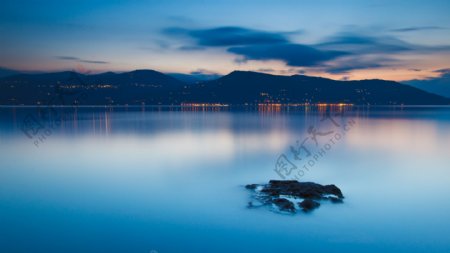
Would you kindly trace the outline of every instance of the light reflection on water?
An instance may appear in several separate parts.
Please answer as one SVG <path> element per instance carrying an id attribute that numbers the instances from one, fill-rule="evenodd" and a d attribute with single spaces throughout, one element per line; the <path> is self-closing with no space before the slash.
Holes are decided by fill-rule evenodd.
<path id="1" fill-rule="evenodd" d="M 59 108 L 59 115 L 64 118 L 38 146 L 21 131 L 22 120 L 30 112 L 40 120 L 44 116 L 33 108 L 0 108 L 0 252 L 151 252 L 252 252 L 297 251 L 320 252 L 444 252 L 450 250 L 450 204 L 446 199 L 450 192 L 450 108 L 336 108 L 333 112 L 346 112 L 339 122 L 351 119 L 357 121 L 355 127 L 305 174 L 303 180 L 327 184 L 334 183 L 342 189 L 346 198 L 343 205 L 324 204 L 312 214 L 280 215 L 264 209 L 246 209 L 249 194 L 241 187 L 248 183 L 263 183 L 278 176 L 274 171 L 275 161 L 280 154 L 290 154 L 289 147 L 305 137 L 309 126 L 323 126 L 322 117 L 326 108 L 305 107 L 288 110 L 277 108 L 203 110 L 197 107 L 195 111 L 176 108 Z"/>

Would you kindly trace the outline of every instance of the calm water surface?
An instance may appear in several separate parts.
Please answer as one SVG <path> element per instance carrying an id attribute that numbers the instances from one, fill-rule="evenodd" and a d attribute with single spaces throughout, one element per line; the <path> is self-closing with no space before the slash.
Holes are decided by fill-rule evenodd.
<path id="1" fill-rule="evenodd" d="M 0 252 L 230 252 L 450 252 L 450 108 L 334 108 L 328 115 L 323 108 L 296 108 L 289 110 L 270 108 L 184 111 L 179 108 L 58 108 L 50 113 L 34 108 L 20 108 L 2 107 L 0 111 Z M 346 197 L 343 204 L 324 203 L 312 213 L 291 215 L 275 213 L 265 208 L 247 209 L 250 193 L 242 187 L 249 183 L 263 183 L 280 177 L 274 170 L 277 159 L 283 154 L 297 167 L 290 175 L 301 176 L 299 180 L 338 185 Z M 309 139 L 308 149 L 314 152 L 323 148 L 337 132 L 343 136 L 306 170 L 302 168 L 312 156 L 296 161 L 289 147 L 311 136 L 307 130 L 311 127 L 316 130 L 317 145 Z M 344 132 L 343 127 L 351 121 L 356 122 Z"/>

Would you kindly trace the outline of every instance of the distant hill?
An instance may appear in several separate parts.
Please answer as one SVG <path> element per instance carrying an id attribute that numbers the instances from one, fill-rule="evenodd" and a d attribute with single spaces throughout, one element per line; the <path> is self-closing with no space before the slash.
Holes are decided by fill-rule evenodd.
<path id="1" fill-rule="evenodd" d="M 118 73 L 109 72 L 92 75 L 84 75 L 69 71 L 44 74 L 21 74 L 0 78 L 0 104 L 7 105 L 17 105 L 56 104 L 69 105 L 73 104 L 86 105 L 160 104 L 177 105 L 184 103 L 215 103 L 238 104 L 276 103 L 341 103 L 381 105 L 437 105 L 450 104 L 450 99 L 429 93 L 410 86 L 391 81 L 375 80 L 349 81 L 339 81 L 323 78 L 299 75 L 289 76 L 279 76 L 253 72 L 236 71 L 215 80 L 200 82 L 190 85 L 166 74 L 151 70 L 138 70 L 130 72 Z"/>
<path id="2" fill-rule="evenodd" d="M 94 75 L 85 75 L 70 71 L 44 74 L 23 74 L 11 76 L 0 79 L 0 104 L 22 104 L 26 105 L 47 104 L 62 104 L 66 105 L 77 104 L 96 105 L 125 104 L 179 104 L 180 102 L 176 95 L 183 87 L 184 83 L 176 79 L 156 71 L 150 70 L 136 70 L 131 72 L 121 73 L 108 72 Z"/>
<path id="3" fill-rule="evenodd" d="M 279 76 L 254 72 L 234 71 L 228 75 L 213 81 L 203 83 L 189 87 L 190 99 L 194 102 L 217 102 L 231 104 L 256 103 L 270 102 L 275 103 L 348 103 L 365 105 L 369 104 L 374 105 L 413 105 L 450 104 L 450 100 L 415 88 L 392 81 L 376 80 L 346 81 L 339 81 L 323 78 L 300 75 L 288 76 Z"/>
<path id="4" fill-rule="evenodd" d="M 440 77 L 426 80 L 412 80 L 404 83 L 412 86 L 429 92 L 432 93 L 450 98 L 450 73 L 446 73 Z"/>
<path id="5" fill-rule="evenodd" d="M 0 67 L 0 78 L 1 78 L 13 75 L 19 74 L 20 72 L 14 70 L 3 68 Z"/>

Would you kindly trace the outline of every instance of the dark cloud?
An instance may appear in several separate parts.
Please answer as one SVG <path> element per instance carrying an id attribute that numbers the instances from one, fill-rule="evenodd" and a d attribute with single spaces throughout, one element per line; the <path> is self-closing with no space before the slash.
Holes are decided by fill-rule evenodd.
<path id="1" fill-rule="evenodd" d="M 434 71 L 434 72 L 444 74 L 450 74 L 450 68 L 446 68 L 444 69 L 439 69 Z"/>
<path id="2" fill-rule="evenodd" d="M 208 29 L 190 29 L 175 27 L 165 29 L 163 33 L 183 39 L 185 43 L 179 50 L 201 50 L 211 47 L 224 47 L 228 52 L 238 56 L 233 60 L 237 64 L 243 64 L 250 60 L 262 61 L 277 60 L 284 62 L 289 67 L 304 67 L 320 69 L 329 73 L 338 74 L 347 73 L 353 70 L 389 67 L 399 54 L 420 54 L 450 52 L 450 46 L 424 46 L 407 42 L 390 35 L 376 35 L 362 31 L 358 32 L 342 32 L 329 37 L 319 43 L 310 45 L 296 43 L 289 39 L 291 34 L 298 34 L 299 30 L 291 33 L 258 30 L 241 27 L 227 26 Z M 395 30 L 410 31 L 414 29 L 435 29 L 439 27 L 409 27 Z"/>
<path id="3" fill-rule="evenodd" d="M 193 29 L 193 30 L 176 27 L 164 29 L 164 33 L 176 36 L 188 36 L 196 40 L 197 45 L 202 46 L 230 46 L 247 45 L 266 44 L 283 43 L 288 42 L 286 36 L 282 33 L 269 32 L 239 27 L 221 27 L 209 29 Z"/>
<path id="4" fill-rule="evenodd" d="M 322 43 L 317 45 L 325 46 L 332 45 L 348 45 L 346 44 L 355 45 L 371 45 L 376 43 L 377 39 L 373 37 L 367 36 L 359 35 L 348 33 L 344 33 L 342 34 L 341 34 L 330 37 Z"/>
<path id="5" fill-rule="evenodd" d="M 368 62 L 364 63 L 356 62 L 349 62 L 349 63 L 341 65 L 340 64 L 332 66 L 324 67 L 324 71 L 330 74 L 346 74 L 350 72 L 351 71 L 361 69 L 368 69 L 379 68 L 384 67 L 384 65 L 380 63 L 374 62 Z"/>
<path id="6" fill-rule="evenodd" d="M 373 69 L 385 67 L 392 67 L 399 63 L 398 62 L 388 57 L 371 56 L 351 55 L 353 56 L 345 57 L 341 58 L 329 63 L 325 64 L 325 66 L 318 68 L 321 70 L 330 74 L 347 74 L 354 70 L 369 69 Z"/>
<path id="7" fill-rule="evenodd" d="M 246 60 L 279 60 L 284 61 L 287 65 L 300 67 L 301 66 L 307 67 L 316 66 L 326 61 L 332 60 L 348 54 L 348 53 L 340 51 L 333 51 L 319 50 L 309 46 L 299 44 L 287 43 L 282 44 L 254 45 L 247 46 L 235 47 L 230 47 L 227 51 L 241 56 Z"/>
<path id="8" fill-rule="evenodd" d="M 179 50 L 186 51 L 194 51 L 205 50 L 206 48 L 207 47 L 199 46 L 182 46 L 178 48 Z"/>
<path id="9" fill-rule="evenodd" d="M 322 49 L 337 50 L 345 50 L 354 54 L 364 55 L 369 54 L 378 54 L 389 55 L 405 53 L 433 53 L 446 51 L 450 51 L 450 46 L 426 46 L 409 43 L 392 36 L 370 36 L 362 34 L 346 33 L 341 33 L 328 38 L 315 46 Z"/>
<path id="10" fill-rule="evenodd" d="M 204 30 L 190 31 L 191 36 L 197 39 L 200 45 L 209 46 L 228 46 L 245 45 L 266 44 L 270 44 L 287 42 L 287 39 L 283 35 L 275 33 L 261 31 L 237 27 L 222 27 L 218 28 Z"/>
<path id="11" fill-rule="evenodd" d="M 392 36 L 370 36 L 362 34 L 346 33 L 341 33 L 328 38 L 320 43 L 315 45 L 315 47 L 324 50 L 342 50 L 350 53 L 352 57 L 346 57 L 340 58 L 330 63 L 326 63 L 322 70 L 331 74 L 346 74 L 354 70 L 365 69 L 371 69 L 387 67 L 391 67 L 400 63 L 396 60 L 396 56 L 403 54 L 424 54 L 433 53 L 450 52 L 450 46 L 425 46 L 409 43 Z"/>
<path id="12" fill-rule="evenodd" d="M 57 56 L 56 58 L 61 60 L 74 61 L 82 63 L 99 64 L 108 64 L 109 62 L 104 61 L 90 60 L 82 59 L 77 57 L 69 56 Z"/>
<path id="13" fill-rule="evenodd" d="M 405 27 L 396 29 L 392 29 L 389 31 L 396 32 L 412 32 L 416 31 L 431 30 L 440 30 L 445 29 L 445 28 L 437 26 L 417 26 L 415 27 Z"/>
<path id="14" fill-rule="evenodd" d="M 64 60 L 76 60 L 76 61 L 80 60 L 80 59 L 76 57 L 66 56 L 60 56 L 56 57 L 57 59 Z"/>
<path id="15" fill-rule="evenodd" d="M 376 54 L 380 53 L 385 54 L 399 53 L 413 50 L 415 48 L 409 44 L 394 37 L 388 36 L 368 36 L 359 34 L 347 33 L 342 33 L 328 38 L 321 43 L 315 45 L 320 48 L 337 50 L 335 49 L 347 50 L 352 52 L 356 54 Z"/>

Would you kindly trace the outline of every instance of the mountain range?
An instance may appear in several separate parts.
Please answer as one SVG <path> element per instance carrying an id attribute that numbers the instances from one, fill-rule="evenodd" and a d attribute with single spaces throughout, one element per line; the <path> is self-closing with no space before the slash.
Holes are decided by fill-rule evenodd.
<path id="1" fill-rule="evenodd" d="M 434 78 L 423 80 L 411 80 L 404 83 L 414 87 L 436 94 L 450 98 L 450 70 L 445 70 L 447 71 L 443 72 L 441 76 Z"/>
<path id="2" fill-rule="evenodd" d="M 87 75 L 69 71 L 63 72 L 40 74 L 18 74 L 0 78 L 0 105 L 35 105 L 39 104 L 66 105 L 76 104 L 81 105 L 139 105 L 143 104 L 152 105 L 179 105 L 185 103 L 217 103 L 234 105 L 268 103 L 294 104 L 340 103 L 364 105 L 450 105 L 450 99 L 415 88 L 398 82 L 381 80 L 341 81 L 304 75 L 280 76 L 254 72 L 236 71 L 213 80 L 187 82 L 153 70 L 136 70 L 131 72 L 119 73 L 108 72 L 100 74 Z"/>
<path id="3" fill-rule="evenodd" d="M 0 78 L 1 78 L 13 75 L 19 74 L 20 72 L 13 70 L 12 70 L 5 68 L 0 67 Z"/>

